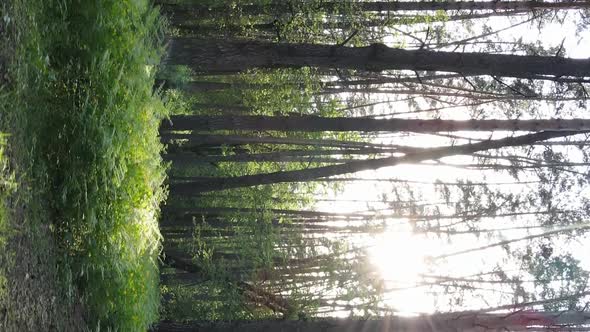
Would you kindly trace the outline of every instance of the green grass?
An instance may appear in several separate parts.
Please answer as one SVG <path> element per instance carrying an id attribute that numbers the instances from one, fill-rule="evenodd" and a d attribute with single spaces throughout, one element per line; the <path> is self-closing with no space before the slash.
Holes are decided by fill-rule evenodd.
<path id="1" fill-rule="evenodd" d="M 10 175 L 4 151 L 6 142 L 4 135 L 0 131 L 0 251 L 5 252 L 6 249 L 8 225 L 9 227 L 7 209 L 5 204 L 5 200 L 7 196 L 12 189 L 13 185 L 13 180 Z M 6 277 L 5 266 L 0 266 L 0 303 L 5 302 L 8 295 L 6 289 L 7 281 Z"/>
<path id="2" fill-rule="evenodd" d="M 30 205 L 49 214 L 50 224 L 61 256 L 60 278 L 79 293 L 86 311 L 89 327 L 125 331 L 143 331 L 158 318 L 159 294 L 158 255 L 162 244 L 158 226 L 158 207 L 165 194 L 162 188 L 165 175 L 159 153 L 162 148 L 157 137 L 159 122 L 167 113 L 164 102 L 152 93 L 155 68 L 162 54 L 161 41 L 163 25 L 157 11 L 150 8 L 147 0 L 124 1 L 120 0 L 58 0 L 36 1 L 12 0 L 12 19 L 18 30 L 14 60 L 10 67 L 13 82 L 11 90 L 3 92 L 0 113 L 5 118 L 19 152 L 17 158 L 31 188 Z"/>

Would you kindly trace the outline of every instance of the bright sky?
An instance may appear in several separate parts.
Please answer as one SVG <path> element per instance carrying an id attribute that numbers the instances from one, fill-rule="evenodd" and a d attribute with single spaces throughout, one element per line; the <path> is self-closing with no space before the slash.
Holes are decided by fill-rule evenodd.
<path id="1" fill-rule="evenodd" d="M 411 285 L 421 280 L 420 276 L 430 274 L 454 276 L 465 276 L 484 271 L 490 271 L 496 263 L 508 270 L 515 267 L 511 261 L 502 261 L 506 255 L 502 248 L 498 248 L 453 257 L 430 266 L 425 263 L 428 257 L 477 247 L 483 244 L 528 235 L 527 231 L 521 230 L 501 233 L 488 240 L 477 238 L 473 235 L 453 236 L 452 244 L 444 237 L 439 239 L 421 234 L 413 234 L 408 222 L 396 220 L 391 222 L 386 232 L 364 240 L 372 246 L 369 251 L 373 262 L 380 270 L 387 287 L 392 288 Z M 540 32 L 527 24 L 498 34 L 496 39 L 503 40 L 521 37 L 526 41 L 542 40 L 544 46 L 558 46 L 565 39 L 564 45 L 568 57 L 585 58 L 590 57 L 590 33 L 586 32 L 576 38 L 573 32 L 575 28 L 575 20 L 566 18 L 564 26 L 553 24 L 546 27 Z M 447 182 L 455 182 L 457 178 L 468 179 L 475 182 L 483 181 L 484 173 L 449 167 L 435 167 L 408 165 L 401 165 L 357 174 L 353 177 L 380 178 L 393 178 L 432 182 L 438 179 Z M 375 203 L 350 202 L 357 200 L 380 200 L 383 194 L 391 193 L 392 185 L 388 183 L 348 182 L 341 193 L 331 193 L 330 198 L 344 200 L 340 203 L 334 202 L 319 202 L 317 210 L 345 212 L 362 211 L 369 207 L 377 209 L 384 208 L 383 204 Z M 427 292 L 428 288 L 421 287 L 387 293 L 385 304 L 404 312 L 432 312 L 438 308 L 442 310 L 448 309 L 447 299 L 443 297 L 437 298 Z M 478 290 L 468 297 L 461 307 L 477 307 L 496 306 L 497 302 L 510 303 L 512 297 L 501 293 L 499 287 L 486 286 L 494 291 Z M 409 140 L 403 141 L 398 137 L 393 137 L 396 144 L 419 146 L 428 146 L 434 144 L 448 144 L 444 139 L 426 135 L 415 135 Z M 587 254 L 588 237 L 568 245 L 568 249 L 583 259 L 583 268 L 590 269 L 590 259 Z M 504 218 L 504 220 L 489 220 L 480 222 L 482 228 L 504 227 L 514 225 L 516 219 Z M 505 173 L 497 173 L 485 172 L 489 182 L 514 182 L 514 179 Z M 489 24 L 496 29 L 512 25 L 506 18 L 496 17 Z M 441 200 L 434 197 L 433 186 L 421 186 L 423 195 L 427 199 Z M 530 186 L 517 185 L 503 187 L 515 192 L 532 190 Z M 408 109 L 404 102 L 396 104 L 396 111 L 402 112 Z M 454 158 L 453 163 L 472 162 L 469 158 Z M 533 230 L 533 233 L 541 233 L 548 229 Z M 454 114 L 462 114 L 460 110 L 454 109 Z M 390 109 L 384 109 L 382 113 L 390 113 Z M 464 112 L 459 118 L 469 117 Z M 464 36 L 468 37 L 479 33 L 475 32 Z M 456 135 L 470 135 L 464 132 Z M 385 142 L 393 139 L 386 137 Z"/>

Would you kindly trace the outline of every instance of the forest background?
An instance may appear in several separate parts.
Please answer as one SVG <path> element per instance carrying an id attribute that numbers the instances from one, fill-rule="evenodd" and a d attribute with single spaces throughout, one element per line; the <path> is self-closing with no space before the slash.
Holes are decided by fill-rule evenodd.
<path id="1" fill-rule="evenodd" d="M 586 115 L 590 69 L 587 23 L 590 4 L 585 1 L 364 2 L 324 1 L 103 1 L 90 4 L 78 1 L 14 2 L 2 6 L 3 32 L 1 122 L 4 133 L 2 236 L 1 305 L 4 329 L 55 330 L 108 329 L 127 331 L 251 331 L 382 330 L 384 326 L 406 331 L 475 329 L 542 330 L 584 330 L 588 328 L 588 156 L 590 121 Z"/>

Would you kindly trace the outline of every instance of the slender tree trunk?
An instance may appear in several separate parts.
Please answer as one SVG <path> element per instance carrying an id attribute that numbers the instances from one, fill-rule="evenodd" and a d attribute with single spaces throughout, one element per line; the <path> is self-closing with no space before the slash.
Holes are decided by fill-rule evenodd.
<path id="1" fill-rule="evenodd" d="M 191 262 L 190 260 L 183 257 L 178 253 L 174 250 L 164 247 L 164 252 L 163 259 L 164 263 L 176 269 L 184 271 L 190 274 L 190 278 L 194 281 L 205 281 L 210 279 L 205 270 L 199 266 Z"/>
<path id="2" fill-rule="evenodd" d="M 396 119 L 382 119 L 346 117 L 286 116 L 213 116 L 187 115 L 176 115 L 162 122 L 161 130 L 186 130 L 205 131 L 228 130 L 253 130 L 262 131 L 266 130 L 281 131 L 315 132 L 332 131 L 363 131 L 367 132 L 380 131 L 403 131 L 423 133 L 436 132 L 465 131 L 527 131 L 531 132 L 546 131 L 581 131 L 590 130 L 590 119 L 551 119 L 529 120 L 454 120 Z"/>
<path id="3" fill-rule="evenodd" d="M 433 261 L 466 254 L 477 252 L 500 246 L 504 247 L 514 243 L 537 238 L 546 237 L 548 238 L 552 235 L 571 232 L 579 230 L 586 230 L 590 229 L 590 224 L 576 224 L 541 233 L 508 240 L 501 241 L 489 244 L 482 246 L 458 251 L 431 257 Z"/>
<path id="4" fill-rule="evenodd" d="M 201 276 L 193 273 L 169 273 L 167 274 L 161 274 L 160 278 L 160 282 L 165 284 L 172 285 L 193 285 L 198 284 L 202 282 Z"/>
<path id="5" fill-rule="evenodd" d="M 349 7 L 357 11 L 380 12 L 411 11 L 435 11 L 440 10 L 444 11 L 467 10 L 471 11 L 478 10 L 503 11 L 528 11 L 544 9 L 579 9 L 590 8 L 590 4 L 586 1 L 577 0 L 573 1 L 557 1 L 553 2 L 543 1 L 458 1 L 454 2 L 446 1 L 442 2 L 424 1 L 409 2 L 403 1 L 380 1 L 348 2 Z M 196 5 L 161 4 L 162 11 L 170 15 L 195 17 L 195 15 L 202 15 L 213 12 L 218 13 L 225 9 L 223 6 L 215 8 L 211 11 L 208 6 Z M 240 10 L 243 14 L 258 15 L 264 14 L 270 12 L 290 12 L 292 4 L 281 1 L 269 5 L 253 4 L 239 6 Z M 320 3 L 316 10 L 322 10 L 326 12 L 334 12 L 336 9 L 344 7 L 347 3 L 343 1 L 326 1 Z"/>
<path id="6" fill-rule="evenodd" d="M 261 23 L 256 23 L 251 25 L 228 23 L 224 25 L 225 29 L 221 30 L 219 25 L 198 22 L 204 17 L 211 16 L 210 14 L 194 6 L 164 5 L 162 9 L 163 14 L 169 18 L 171 24 L 182 31 L 188 33 L 193 33 L 200 36 L 219 36 L 228 32 L 238 32 L 248 29 L 252 29 L 259 32 L 259 36 L 274 34 L 281 31 L 277 21 Z M 355 23 L 364 27 L 382 27 L 402 24 L 405 25 L 418 24 L 428 22 L 444 22 L 486 18 L 502 16 L 510 16 L 523 15 L 532 11 L 529 9 L 517 9 L 515 10 L 504 10 L 481 12 L 470 12 L 466 14 L 449 15 L 444 17 L 436 17 L 427 13 L 413 14 L 401 14 L 388 12 L 384 15 L 375 19 L 363 20 L 356 19 L 356 22 L 349 20 L 345 21 L 339 16 L 340 21 L 332 21 L 321 24 L 324 30 L 346 29 L 350 29 Z M 224 16 L 218 12 L 213 15 L 220 16 Z"/>
<path id="7" fill-rule="evenodd" d="M 529 95 L 510 93 L 499 93 L 483 91 L 475 91 L 457 87 L 422 83 L 422 86 L 432 86 L 442 89 L 438 91 L 432 90 L 422 90 L 416 87 L 410 87 L 407 89 L 392 89 L 370 88 L 327 88 L 317 93 L 317 95 L 331 95 L 347 93 L 350 94 L 358 94 L 373 95 L 377 94 L 394 95 L 406 95 L 428 97 L 428 96 L 441 97 L 450 97 L 471 99 L 483 102 L 503 101 L 526 100 L 551 101 L 580 101 L 581 97 L 566 97 L 542 95 Z"/>
<path id="8" fill-rule="evenodd" d="M 198 36 L 202 36 L 218 38 L 229 35 L 233 35 L 247 29 L 251 29 L 259 33 L 255 36 L 250 35 L 250 38 L 261 39 L 265 36 L 271 37 L 275 33 L 277 28 L 275 22 L 261 23 L 257 23 L 250 25 L 235 23 L 236 24 L 228 23 L 223 25 L 223 29 L 220 23 L 215 24 L 198 22 L 201 17 L 196 14 L 184 11 L 186 12 L 166 12 L 165 15 L 171 19 L 170 22 L 173 26 L 186 34 L 193 34 Z"/>
<path id="9" fill-rule="evenodd" d="M 167 161 L 171 161 L 175 163 L 182 163 L 186 164 L 203 163 L 236 162 L 240 163 L 251 162 L 267 162 L 290 163 L 341 163 L 349 161 L 351 159 L 347 159 L 335 157 L 327 157 L 320 155 L 322 154 L 303 156 L 292 156 L 278 152 L 271 153 L 234 155 L 222 156 L 201 156 L 185 154 L 176 154 L 166 155 L 162 158 Z"/>
<path id="10" fill-rule="evenodd" d="M 427 160 L 432 160 L 455 155 L 468 154 L 481 151 L 506 147 L 510 146 L 529 145 L 536 142 L 553 138 L 579 134 L 579 132 L 544 132 L 513 137 L 490 141 L 483 141 L 478 143 L 438 148 L 425 149 L 419 152 L 401 157 L 393 157 L 378 159 L 354 161 L 343 164 L 307 169 L 235 177 L 211 179 L 206 181 L 170 184 L 171 192 L 180 195 L 192 195 L 204 192 L 259 185 L 290 182 L 302 182 L 320 178 L 353 173 L 366 170 L 373 170 L 385 167 L 408 163 L 415 163 Z"/>
<path id="11" fill-rule="evenodd" d="M 378 12 L 407 11 L 435 11 L 440 10 L 444 11 L 463 10 L 490 10 L 494 11 L 517 10 L 524 10 L 529 11 L 541 9 L 579 9 L 590 8 L 590 3 L 578 0 L 576 1 L 557 1 L 553 2 L 543 1 L 445 1 L 438 2 L 430 1 L 368 1 L 349 3 L 350 7 L 356 10 Z M 281 5 L 256 5 L 245 5 L 241 7 L 242 11 L 249 14 L 260 14 L 265 12 L 269 8 L 288 11 L 289 7 L 285 4 Z M 321 2 L 318 9 L 332 12 L 346 4 L 346 2 L 329 1 Z"/>
<path id="12" fill-rule="evenodd" d="M 325 139 L 311 139 L 284 137 L 256 136 L 217 135 L 181 134 L 162 132 L 160 137 L 164 143 L 170 143 L 174 140 L 180 140 L 189 139 L 187 146 L 192 147 L 217 146 L 228 145 L 257 144 L 278 144 L 287 145 L 310 146 L 323 146 L 337 148 L 361 148 L 366 147 L 392 149 L 404 148 L 403 146 L 399 146 L 388 144 L 335 140 Z M 167 126 L 172 126 L 172 124 L 168 124 Z"/>
<path id="13" fill-rule="evenodd" d="M 331 164 L 344 163 L 351 160 L 347 159 L 332 157 L 325 157 L 319 156 L 317 157 L 272 157 L 264 158 L 267 160 L 261 160 L 256 162 L 267 162 L 288 163 L 311 164 L 309 163 L 322 164 Z M 200 163 L 216 163 L 219 161 L 208 161 L 210 160 L 214 160 L 219 158 L 211 157 L 205 157 L 200 160 L 198 159 L 193 159 L 189 164 Z M 249 162 L 243 159 L 239 160 L 239 159 L 234 162 Z M 187 164 L 185 159 L 185 165 Z"/>
<path id="14" fill-rule="evenodd" d="M 243 105 L 218 104 L 204 103 L 193 103 L 192 106 L 195 109 L 202 109 L 215 110 L 223 113 L 230 114 L 242 114 L 250 112 L 251 110 L 250 108 Z"/>
<path id="15" fill-rule="evenodd" d="M 248 154 L 221 155 L 215 156 L 202 156 L 191 153 L 176 153 L 163 155 L 163 159 L 167 161 L 188 163 L 201 162 L 292 162 L 307 162 L 321 160 L 322 156 L 337 155 L 341 156 L 348 155 L 362 155 L 381 154 L 399 152 L 399 150 L 390 149 L 366 148 L 358 149 L 326 150 L 288 150 L 264 153 Z M 342 159 L 338 159 L 338 162 L 345 162 L 350 160 Z"/>
<path id="16" fill-rule="evenodd" d="M 582 141 L 560 141 L 542 142 L 536 143 L 533 145 L 538 145 L 557 146 L 579 146 L 581 147 L 586 146 L 590 146 L 590 140 L 586 140 Z"/>
<path id="17" fill-rule="evenodd" d="M 252 83 L 234 82 L 230 83 L 224 82 L 196 81 L 191 81 L 180 84 L 175 84 L 167 80 L 156 80 L 155 85 L 157 86 L 161 86 L 165 89 L 180 89 L 187 92 L 194 93 L 217 91 L 230 90 L 228 89 L 244 90 L 267 89 L 275 88 L 283 86 L 292 88 L 293 89 L 302 89 L 306 86 L 302 83 L 270 84 L 271 83 Z M 217 108 L 220 106 L 214 104 L 212 108 Z"/>
<path id="18" fill-rule="evenodd" d="M 223 72 L 238 72 L 253 68 L 299 68 L 303 67 L 340 68 L 373 71 L 391 70 L 438 71 L 458 72 L 467 75 L 486 75 L 520 77 L 526 78 L 537 75 L 552 76 L 568 76 L 581 77 L 590 76 L 590 59 L 573 59 L 550 56 L 527 56 L 500 54 L 449 52 L 438 52 L 423 50 L 405 50 L 388 47 L 382 44 L 375 44 L 365 47 L 352 47 L 316 44 L 295 44 L 247 41 L 202 40 L 197 38 L 177 37 L 170 39 L 170 48 L 164 63 L 174 65 L 191 65 L 195 70 L 214 73 Z"/>
<path id="19" fill-rule="evenodd" d="M 162 322 L 152 331 L 157 332 L 279 332 L 418 332 L 459 332 L 514 331 L 523 331 L 540 330 L 544 327 L 552 332 L 557 326 L 558 331 L 567 331 L 569 326 L 576 325 L 581 326 L 588 323 L 588 318 L 583 312 L 541 312 L 521 311 L 510 314 L 484 314 L 480 313 L 466 314 L 443 314 L 423 315 L 415 317 L 390 317 L 379 319 L 360 320 L 346 319 L 324 319 L 309 321 L 282 321 L 278 320 L 222 322 L 215 323 L 207 322 L 189 322 L 185 323 L 167 322 Z"/>
<path id="20" fill-rule="evenodd" d="M 168 80 L 160 79 L 155 80 L 155 86 L 165 89 L 180 89 L 186 92 L 195 93 L 227 90 L 231 89 L 242 90 L 269 89 L 279 87 L 287 87 L 293 89 L 304 89 L 306 84 L 297 82 L 276 84 L 264 83 L 222 82 L 198 81 L 192 81 L 177 84 Z M 327 88 L 334 89 L 335 93 L 341 90 L 335 87 L 358 85 L 378 85 L 400 83 L 420 83 L 429 81 L 464 77 L 459 74 L 441 74 L 422 76 L 420 78 L 414 77 L 386 77 L 372 78 L 344 81 L 321 82 L 317 83 L 321 88 Z M 219 108 L 220 104 L 200 104 L 204 107 L 213 108 Z M 346 89 L 341 92 L 347 92 Z"/>
<path id="21" fill-rule="evenodd" d="M 472 182 L 468 181 L 462 182 L 454 182 L 432 181 L 423 181 L 394 178 L 369 178 L 347 177 L 335 177 L 337 178 L 318 179 L 313 181 L 324 182 L 386 182 L 391 183 L 414 184 L 419 184 L 437 186 L 456 186 L 460 187 L 481 186 L 492 186 L 515 185 L 537 184 L 541 181 L 529 181 L 507 182 Z"/>
<path id="22" fill-rule="evenodd" d="M 401 83 L 420 83 L 428 81 L 458 78 L 462 78 L 463 76 L 459 74 L 440 74 L 436 75 L 429 75 L 417 77 L 394 77 L 382 76 L 371 78 L 362 78 L 350 80 L 342 80 L 330 82 L 326 82 L 322 83 L 323 86 L 328 87 L 348 86 L 357 85 L 379 85 Z"/>
<path id="23" fill-rule="evenodd" d="M 175 216 L 171 218 L 161 220 L 161 226 L 174 226 L 179 227 L 192 226 L 194 222 L 192 216 L 225 216 L 233 214 L 252 214 L 268 212 L 287 217 L 317 219 L 318 223 L 323 220 L 332 220 L 336 218 L 339 220 L 363 220 L 371 217 L 370 215 L 362 213 L 343 213 L 331 212 L 311 211 L 297 210 L 271 209 L 263 210 L 248 208 L 228 208 L 219 207 L 215 208 L 207 208 L 187 209 L 181 208 L 177 209 L 173 208 L 167 208 L 161 212 Z M 180 184 L 187 183 L 182 181 Z M 198 220 L 201 218 L 195 218 Z"/>

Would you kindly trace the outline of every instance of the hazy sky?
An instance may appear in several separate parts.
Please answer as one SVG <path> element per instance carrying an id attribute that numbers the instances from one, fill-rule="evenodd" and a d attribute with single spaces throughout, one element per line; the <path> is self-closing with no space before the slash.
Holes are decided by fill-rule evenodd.
<path id="1" fill-rule="evenodd" d="M 491 269 L 494 264 L 501 264 L 505 269 L 515 268 L 510 261 L 503 261 L 506 253 L 500 248 L 450 258 L 433 269 L 423 262 L 430 256 L 476 247 L 488 241 L 493 242 L 504 239 L 517 238 L 528 234 L 524 231 L 505 232 L 486 241 L 471 235 L 455 236 L 451 243 L 444 238 L 440 239 L 430 236 L 412 234 L 409 224 L 397 220 L 391 222 L 390 231 L 364 240 L 373 246 L 370 250 L 374 263 L 379 266 L 383 276 L 391 287 L 412 284 L 423 274 L 431 274 L 463 276 Z M 585 58 L 590 57 L 590 35 L 587 31 L 575 37 L 575 19 L 567 19 L 565 25 L 553 24 L 544 27 L 541 31 L 527 23 L 498 34 L 494 38 L 498 40 L 508 40 L 522 37 L 524 41 L 536 42 L 541 41 L 543 45 L 550 46 L 560 45 L 563 39 L 568 57 Z M 516 181 L 506 173 L 498 173 L 474 171 L 441 166 L 432 167 L 409 165 L 403 165 L 355 174 L 354 177 L 384 178 L 397 178 L 420 181 L 433 182 L 437 180 L 452 182 L 459 178 L 468 179 L 475 182 L 481 181 L 510 182 Z M 435 310 L 437 303 L 432 295 L 425 292 L 426 288 L 415 288 L 407 291 L 390 293 L 387 304 L 403 311 L 416 312 L 429 312 Z M 391 193 L 392 185 L 388 183 L 348 182 L 341 193 L 330 193 L 329 197 L 345 200 L 379 200 L 383 194 Z M 394 136 L 381 140 L 403 145 L 423 146 L 447 144 L 451 141 L 428 135 L 414 135 L 406 139 Z M 369 204 L 346 201 L 341 203 L 321 202 L 316 207 L 320 210 L 347 212 L 365 210 L 369 206 L 376 209 L 386 207 L 382 204 Z M 464 305 L 486 306 L 486 299 L 490 301 L 489 305 L 496 305 L 492 299 L 500 300 L 501 295 L 482 290 L 473 294 L 479 293 L 480 297 L 475 296 Z M 587 238 L 569 245 L 570 250 L 579 254 L 585 268 L 590 269 L 590 259 L 585 254 L 584 244 L 590 244 Z M 500 227 L 499 223 L 510 226 L 514 221 L 491 219 L 481 221 L 481 227 L 491 228 Z M 497 30 L 508 26 L 517 21 L 509 22 L 506 18 L 498 17 L 487 22 Z M 420 186 L 426 199 L 432 199 L 434 195 L 434 186 Z M 533 187 L 517 185 L 502 188 L 516 192 L 534 190 Z M 452 110 L 459 119 L 469 117 L 467 110 Z M 475 24 L 473 33 L 459 33 L 459 39 L 479 34 Z M 404 102 L 394 104 L 395 111 L 403 111 L 408 109 Z M 470 158 L 458 157 L 451 160 L 456 163 L 473 162 Z M 391 112 L 390 108 L 380 111 L 384 113 Z M 393 38 L 386 41 L 393 43 Z M 536 232 L 546 231 L 542 229 Z"/>

